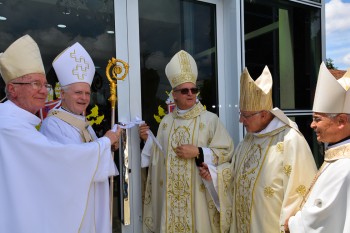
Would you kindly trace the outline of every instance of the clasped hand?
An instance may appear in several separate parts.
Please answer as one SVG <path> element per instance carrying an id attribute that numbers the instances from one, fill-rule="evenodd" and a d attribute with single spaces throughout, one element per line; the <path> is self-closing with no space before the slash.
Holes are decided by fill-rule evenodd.
<path id="1" fill-rule="evenodd" d="M 184 144 L 177 147 L 176 147 L 175 151 L 176 155 L 180 157 L 180 158 L 189 159 L 197 157 L 199 153 L 199 151 L 198 147 L 195 146 L 190 144 Z M 212 178 L 209 171 L 208 165 L 204 163 L 202 163 L 202 164 L 199 168 L 199 175 L 204 179 L 211 182 Z"/>
<path id="2" fill-rule="evenodd" d="M 189 159 L 194 158 L 198 156 L 199 151 L 198 147 L 195 146 L 190 144 L 183 144 L 177 147 L 176 147 L 175 151 L 176 155 L 180 157 L 181 158 L 185 159 Z"/>

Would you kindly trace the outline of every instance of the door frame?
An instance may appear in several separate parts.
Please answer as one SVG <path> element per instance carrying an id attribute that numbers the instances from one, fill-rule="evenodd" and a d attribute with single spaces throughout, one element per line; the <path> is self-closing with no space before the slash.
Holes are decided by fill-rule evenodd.
<path id="1" fill-rule="evenodd" d="M 138 9 L 138 0 L 114 0 L 115 16 L 115 27 L 116 49 L 116 58 L 126 61 L 129 65 L 129 72 L 125 80 L 117 82 L 118 108 L 118 120 L 121 122 L 131 122 L 141 118 L 141 89 L 139 47 L 139 32 Z M 121 229 L 123 233 L 142 232 L 142 215 L 141 180 L 140 157 L 140 140 L 137 126 L 127 130 L 128 134 L 129 170 L 129 180 L 130 216 L 130 225 L 122 225 Z"/>
<path id="2" fill-rule="evenodd" d="M 202 0 L 198 1 L 216 5 L 217 39 L 218 90 L 219 116 L 221 120 L 234 140 L 238 142 L 241 135 L 237 118 L 238 114 L 239 80 L 239 75 L 241 71 L 241 36 L 240 1 L 232 0 Z M 117 91 L 118 95 L 118 119 L 122 122 L 132 122 L 142 118 L 141 93 L 140 55 L 139 36 L 139 23 L 138 0 L 114 0 L 115 16 L 116 58 L 126 61 L 129 65 L 129 73 L 124 81 L 118 81 Z M 142 200 L 140 158 L 140 140 L 137 126 L 128 130 L 129 166 L 131 170 L 130 177 L 130 188 L 129 193 L 130 197 L 131 221 L 130 225 L 126 226 L 122 225 L 122 232 L 142 232 Z"/>

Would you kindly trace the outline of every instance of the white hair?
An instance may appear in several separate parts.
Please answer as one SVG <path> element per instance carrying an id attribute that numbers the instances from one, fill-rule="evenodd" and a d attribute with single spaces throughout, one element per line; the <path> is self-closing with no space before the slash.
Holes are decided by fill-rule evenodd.
<path id="1" fill-rule="evenodd" d="M 341 114 L 343 113 L 328 113 L 325 115 L 329 118 L 333 119 L 339 115 L 340 114 Z M 343 114 L 345 114 L 347 117 L 347 122 L 349 122 L 350 124 L 350 114 L 344 113 Z"/>

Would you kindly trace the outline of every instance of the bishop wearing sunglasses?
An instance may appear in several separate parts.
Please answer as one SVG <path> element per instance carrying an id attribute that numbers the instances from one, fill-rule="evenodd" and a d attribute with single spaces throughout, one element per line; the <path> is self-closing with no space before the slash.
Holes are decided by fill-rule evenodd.
<path id="1" fill-rule="evenodd" d="M 146 124 L 140 126 L 140 137 L 146 142 L 142 154 L 142 163 L 144 167 L 149 165 L 145 194 L 143 220 L 143 232 L 179 232 L 179 225 L 188 232 L 220 232 L 220 228 L 228 230 L 230 219 L 219 213 L 226 214 L 232 209 L 226 209 L 224 204 L 219 209 L 219 197 L 222 204 L 231 201 L 217 187 L 216 183 L 203 179 L 200 175 L 201 170 L 210 171 L 212 177 L 223 176 L 217 172 L 217 166 L 230 161 L 233 153 L 233 141 L 224 126 L 220 121 L 217 115 L 207 111 L 197 99 L 198 90 L 196 83 L 198 73 L 196 62 L 190 54 L 181 50 L 170 60 L 165 69 L 166 75 L 172 87 L 172 94 L 176 107 L 174 111 L 165 116 L 159 126 L 157 137 L 158 145 L 148 134 L 150 129 Z M 220 224 L 216 223 L 217 216 L 220 216 Z"/>

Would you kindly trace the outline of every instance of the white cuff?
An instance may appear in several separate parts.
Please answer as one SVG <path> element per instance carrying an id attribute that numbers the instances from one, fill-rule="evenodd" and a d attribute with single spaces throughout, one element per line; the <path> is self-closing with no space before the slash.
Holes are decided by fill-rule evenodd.
<path id="1" fill-rule="evenodd" d="M 148 137 L 145 144 L 143 149 L 141 153 L 141 168 L 148 167 L 150 163 L 150 158 L 152 150 L 153 141 L 152 137 L 148 136 Z"/>

